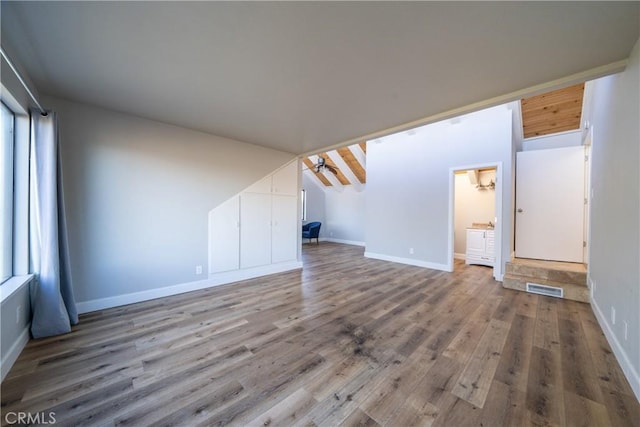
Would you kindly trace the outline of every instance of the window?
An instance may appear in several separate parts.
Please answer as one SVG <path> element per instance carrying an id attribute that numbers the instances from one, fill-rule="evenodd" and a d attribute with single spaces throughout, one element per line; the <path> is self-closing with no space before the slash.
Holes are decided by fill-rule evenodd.
<path id="1" fill-rule="evenodd" d="M 306 211 L 306 192 L 303 188 L 303 190 L 301 190 L 301 202 L 302 220 L 305 221 L 306 221 L 307 216 Z"/>
<path id="2" fill-rule="evenodd" d="M 2 251 L 0 257 L 0 282 L 3 282 L 12 276 L 13 268 L 13 195 L 14 184 L 13 179 L 14 153 L 14 135 L 15 115 L 2 102 L 1 107 L 1 134 L 0 163 L 2 167 L 0 174 L 0 241 L 2 245 Z"/>

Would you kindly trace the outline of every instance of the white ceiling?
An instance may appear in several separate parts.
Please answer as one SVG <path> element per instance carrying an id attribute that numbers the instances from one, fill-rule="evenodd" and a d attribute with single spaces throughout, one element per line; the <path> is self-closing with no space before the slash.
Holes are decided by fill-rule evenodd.
<path id="1" fill-rule="evenodd" d="M 294 153 L 308 152 L 486 99 L 499 96 L 627 58 L 639 35 L 640 2 L 499 2 L 495 3 L 473 2 L 344 2 L 224 2 L 1 2 L 3 43 L 18 57 L 41 92 Z"/>

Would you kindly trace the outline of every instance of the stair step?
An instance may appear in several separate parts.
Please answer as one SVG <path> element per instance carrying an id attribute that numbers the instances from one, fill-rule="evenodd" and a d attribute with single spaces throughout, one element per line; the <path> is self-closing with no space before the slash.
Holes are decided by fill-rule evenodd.
<path id="1" fill-rule="evenodd" d="M 505 272 L 510 275 L 533 279 L 533 281 L 546 280 L 566 284 L 572 284 L 582 286 L 586 286 L 587 282 L 587 276 L 586 271 L 575 271 L 524 264 L 521 263 L 507 262 Z"/>
<path id="2" fill-rule="evenodd" d="M 553 280 L 521 276 L 510 273 L 505 273 L 503 280 L 503 288 L 518 290 L 526 292 L 526 283 L 531 283 L 562 288 L 564 293 L 564 298 L 567 299 L 586 303 L 590 302 L 590 295 L 588 287 L 585 285 L 570 283 L 564 283 Z"/>

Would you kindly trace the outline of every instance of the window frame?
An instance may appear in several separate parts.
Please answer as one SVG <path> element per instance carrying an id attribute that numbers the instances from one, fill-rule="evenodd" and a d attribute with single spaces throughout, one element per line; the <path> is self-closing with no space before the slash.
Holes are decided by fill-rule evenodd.
<path id="1" fill-rule="evenodd" d="M 0 234 L 3 246 L 2 257 L 0 260 L 0 285 L 9 280 L 14 274 L 14 264 L 15 210 L 15 172 L 16 122 L 16 118 L 17 114 L 8 106 L 4 102 L 0 102 L 2 111 L 2 139 L 3 143 L 0 149 L 0 160 L 3 164 L 3 175 L 0 183 L 3 187 L 0 199 L 1 199 L 3 216 L 0 220 Z M 5 130 L 5 114 L 10 116 L 9 127 Z"/>
<path id="2" fill-rule="evenodd" d="M 301 217 L 302 221 L 306 221 L 307 219 L 307 199 L 306 190 L 302 188 L 301 193 Z"/>

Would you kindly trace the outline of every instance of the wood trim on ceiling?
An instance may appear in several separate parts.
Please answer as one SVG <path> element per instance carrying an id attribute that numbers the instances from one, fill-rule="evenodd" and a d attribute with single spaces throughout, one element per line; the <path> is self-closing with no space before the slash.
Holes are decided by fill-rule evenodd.
<path id="1" fill-rule="evenodd" d="M 331 159 L 326 152 L 317 155 L 323 157 L 325 160 L 326 165 L 330 166 L 336 169 L 337 173 L 335 175 L 339 182 L 343 185 L 350 185 L 351 183 L 338 167 Z M 333 173 L 329 171 L 328 171 L 325 173 Z"/>
<path id="2" fill-rule="evenodd" d="M 521 100 L 523 132 L 525 138 L 546 135 L 580 128 L 584 90 L 584 82 L 576 85 L 571 86 Z"/>
<path id="3" fill-rule="evenodd" d="M 360 163 L 355 157 L 351 151 L 348 147 L 341 147 L 336 150 L 338 154 L 343 160 L 351 170 L 356 177 L 362 184 L 366 184 L 366 171 Z"/>
<path id="4" fill-rule="evenodd" d="M 307 157 L 303 157 L 303 162 L 312 173 L 326 186 L 332 186 L 331 182 L 321 173 L 317 172 L 314 170 L 315 166 L 313 162 Z"/>

